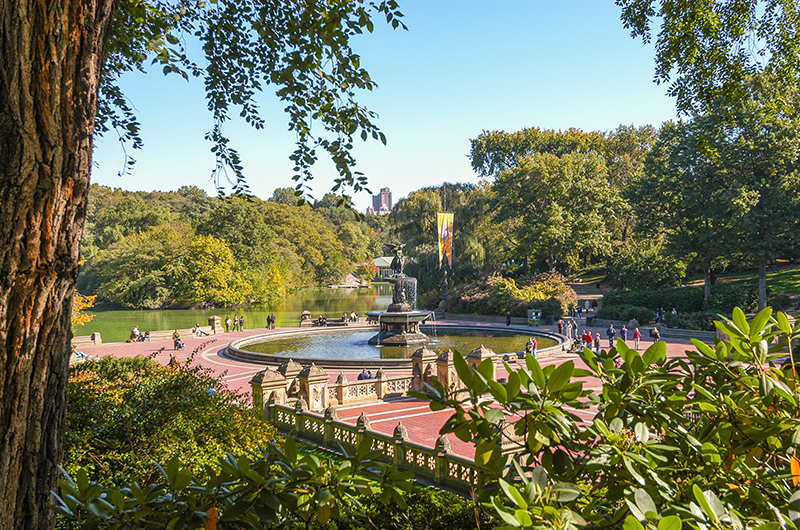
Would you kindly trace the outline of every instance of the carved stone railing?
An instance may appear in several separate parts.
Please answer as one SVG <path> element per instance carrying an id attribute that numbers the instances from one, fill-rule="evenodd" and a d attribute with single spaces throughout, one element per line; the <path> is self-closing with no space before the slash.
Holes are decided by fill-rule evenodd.
<path id="1" fill-rule="evenodd" d="M 466 494 L 480 488 L 481 476 L 478 466 L 470 459 L 453 453 L 447 438 L 441 436 L 433 448 L 410 441 L 405 427 L 399 422 L 392 435 L 370 430 L 370 420 L 363 414 L 359 417 L 355 426 L 338 420 L 336 409 L 330 406 L 321 414 L 309 411 L 304 399 L 300 398 L 293 407 L 269 402 L 264 410 L 267 418 L 280 430 L 338 452 L 340 442 L 358 445 L 363 439 L 369 439 L 372 449 L 381 451 L 378 460 L 395 465 L 400 469 L 411 471 L 418 477 Z"/>
<path id="2" fill-rule="evenodd" d="M 284 404 L 297 398 L 304 398 L 310 409 L 320 411 L 329 406 L 341 406 L 347 404 L 357 404 L 402 397 L 412 388 L 413 375 L 388 378 L 380 368 L 374 379 L 358 380 L 349 382 L 344 374 L 340 373 L 335 383 L 329 384 L 327 372 L 313 364 L 304 368 L 290 359 L 276 370 L 268 368 L 256 374 L 250 382 L 251 386 L 254 406 L 260 408 L 270 400 L 279 404 Z"/>

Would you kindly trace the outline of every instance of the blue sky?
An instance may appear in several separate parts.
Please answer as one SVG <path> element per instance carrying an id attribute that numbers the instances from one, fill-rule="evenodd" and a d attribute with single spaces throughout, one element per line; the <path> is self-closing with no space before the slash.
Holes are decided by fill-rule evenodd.
<path id="1" fill-rule="evenodd" d="M 513 0 L 473 1 L 399 0 L 409 31 L 395 30 L 377 22 L 374 33 L 357 38 L 353 46 L 379 88 L 361 95 L 361 102 L 381 116 L 376 123 L 387 136 L 387 145 L 356 140 L 357 169 L 367 174 L 372 192 L 390 186 L 395 202 L 415 189 L 444 182 L 478 182 L 468 163 L 469 141 L 485 130 L 515 131 L 527 127 L 608 131 L 624 125 L 658 125 L 676 117 L 674 100 L 665 95 L 666 87 L 653 84 L 653 48 L 631 38 L 619 20 L 619 10 L 611 0 Z M 131 73 L 122 78 L 122 87 L 139 114 L 145 149 L 128 151 L 137 161 L 131 174 L 118 176 L 125 158 L 114 133 L 96 141 L 92 182 L 130 190 L 174 190 L 184 185 L 195 185 L 214 195 L 214 187 L 209 178 L 215 161 L 203 136 L 213 125 L 205 103 L 202 82 L 154 73 Z M 259 98 L 267 126 L 260 132 L 235 119 L 224 128 L 241 155 L 252 193 L 267 199 L 275 188 L 292 186 L 292 163 L 287 159 L 293 148 L 294 135 L 288 132 L 281 105 L 270 91 Z M 323 158 L 314 167 L 313 195 L 320 198 L 330 187 L 336 170 Z M 367 192 L 353 196 L 357 208 L 362 211 L 372 202 Z"/>

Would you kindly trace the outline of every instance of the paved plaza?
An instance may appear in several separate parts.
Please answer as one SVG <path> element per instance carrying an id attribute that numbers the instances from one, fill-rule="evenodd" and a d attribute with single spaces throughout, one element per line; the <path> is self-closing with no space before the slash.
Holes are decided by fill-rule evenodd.
<path id="1" fill-rule="evenodd" d="M 112 355 L 127 357 L 156 353 L 155 360 L 163 364 L 168 364 L 170 352 L 174 353 L 179 361 L 185 361 L 194 350 L 198 350 L 194 361 L 214 371 L 230 388 L 250 395 L 250 387 L 248 383 L 255 374 L 264 369 L 264 365 L 243 362 L 225 357 L 225 347 L 235 339 L 290 329 L 268 330 L 262 328 L 238 332 L 221 333 L 204 337 L 182 336 L 187 349 L 174 351 L 172 339 L 155 340 L 151 342 L 127 343 L 108 343 L 100 345 L 88 345 L 80 349 L 89 357 Z M 365 413 L 370 420 L 372 430 L 391 434 L 400 421 L 406 427 L 411 441 L 432 447 L 439 436 L 439 430 L 452 413 L 448 411 L 431 412 L 427 403 L 411 398 L 402 398 L 394 401 L 342 406 L 336 410 L 340 420 L 355 425 L 360 414 Z M 677 339 L 665 338 L 669 357 L 685 356 L 685 351 L 695 349 L 688 339 Z M 576 354 L 563 353 L 557 356 L 540 359 L 541 365 L 560 364 L 570 359 L 579 367 L 585 367 Z M 473 445 L 459 441 L 454 435 L 448 435 L 453 451 L 462 456 L 473 457 Z M 526 334 L 533 328 L 556 333 L 556 326 L 543 326 L 532 328 L 526 325 L 512 325 L 510 329 Z M 356 381 L 360 369 L 347 369 L 342 371 L 349 381 Z M 387 377 L 409 375 L 410 370 L 385 370 Z M 584 387 L 599 390 L 601 384 L 595 379 L 589 378 Z M 605 328 L 580 326 L 581 330 L 588 329 L 605 337 Z M 462 317 L 457 320 L 439 320 L 440 323 L 467 324 Z M 331 384 L 335 382 L 340 371 L 328 370 Z M 481 322 L 469 322 L 475 326 L 497 325 L 481 318 Z M 579 416 L 588 419 L 594 414 L 590 411 L 575 411 Z M 501 365 L 498 370 L 498 378 L 506 377 L 505 368 Z M 642 350 L 651 344 L 651 340 L 642 340 Z M 607 340 L 603 338 L 603 348 L 607 347 Z M 520 342 L 520 350 L 524 349 L 524 342 Z"/>

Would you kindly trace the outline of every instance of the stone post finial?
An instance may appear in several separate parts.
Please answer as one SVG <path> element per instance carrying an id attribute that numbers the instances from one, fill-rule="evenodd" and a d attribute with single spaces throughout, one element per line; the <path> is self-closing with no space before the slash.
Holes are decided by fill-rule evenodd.
<path id="1" fill-rule="evenodd" d="M 308 412 L 308 405 L 306 401 L 303 397 L 300 397 L 295 404 L 295 412 L 297 413 Z"/>
<path id="2" fill-rule="evenodd" d="M 452 452 L 451 445 L 448 438 L 442 435 L 436 440 L 435 447 L 435 452 L 447 454 Z"/>
<path id="3" fill-rule="evenodd" d="M 394 430 L 393 437 L 395 441 L 408 441 L 409 437 L 408 432 L 406 428 L 402 423 L 403 422 L 398 422 L 398 423 Z"/>
<path id="4" fill-rule="evenodd" d="M 357 420 L 356 427 L 359 430 L 370 430 L 370 420 L 363 411 Z"/>
<path id="5" fill-rule="evenodd" d="M 340 372 L 336 380 L 336 384 L 343 385 L 347 385 L 348 381 L 344 373 Z"/>
<path id="6" fill-rule="evenodd" d="M 338 414 L 335 407 L 331 406 L 328 406 L 324 411 L 324 420 L 329 421 L 338 420 Z"/>

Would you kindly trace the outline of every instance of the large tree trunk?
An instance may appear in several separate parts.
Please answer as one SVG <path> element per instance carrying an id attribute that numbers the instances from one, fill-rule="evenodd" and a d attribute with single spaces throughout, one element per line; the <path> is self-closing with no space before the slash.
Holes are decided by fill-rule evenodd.
<path id="1" fill-rule="evenodd" d="M 0 0 L 0 202 L 0 406 L 0 529 L 45 529 L 54 527 L 54 514 L 46 507 L 57 484 L 57 468 L 62 452 L 71 333 L 70 317 L 73 291 L 78 269 L 78 249 L 84 223 L 92 152 L 92 138 L 103 53 L 116 5 L 115 0 Z"/>
<path id="2" fill-rule="evenodd" d="M 763 309 L 767 306 L 767 277 L 766 270 L 767 262 L 766 258 L 762 256 L 759 261 L 758 298 L 758 307 L 759 311 Z"/>

